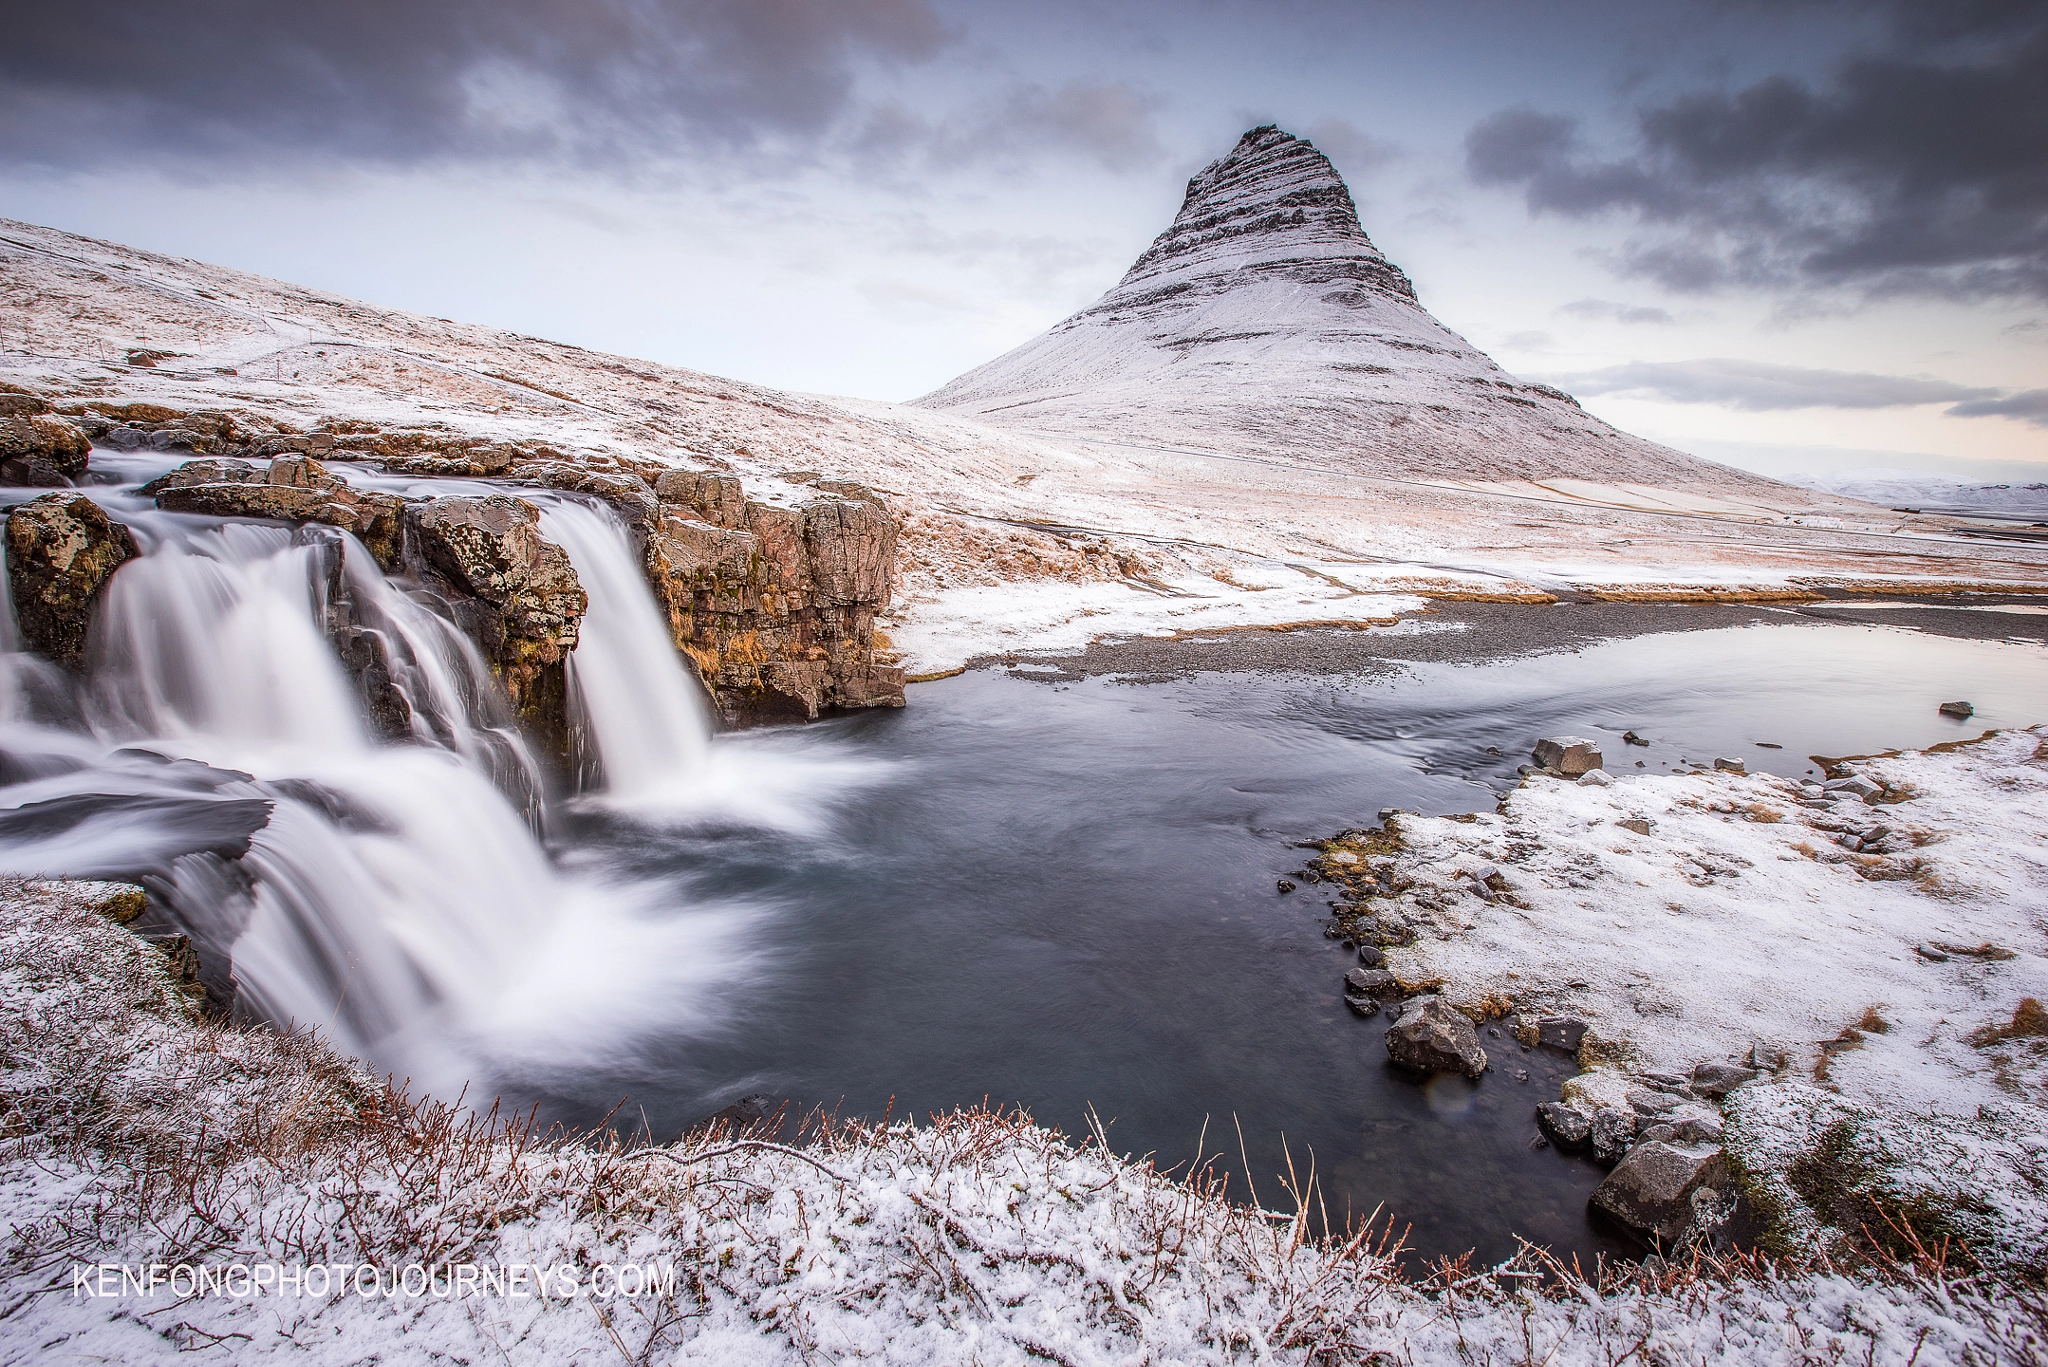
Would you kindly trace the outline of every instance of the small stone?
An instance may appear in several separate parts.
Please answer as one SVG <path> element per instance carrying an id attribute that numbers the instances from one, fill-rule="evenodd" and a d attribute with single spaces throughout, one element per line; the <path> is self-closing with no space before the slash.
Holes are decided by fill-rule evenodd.
<path id="1" fill-rule="evenodd" d="M 1726 1063 L 1705 1062 L 1696 1066 L 1692 1075 L 1692 1089 L 1699 1095 L 1705 1097 L 1720 1097 L 1759 1075 L 1755 1068 Z"/>
<path id="2" fill-rule="evenodd" d="M 1548 737 L 1538 741 L 1532 753 L 1533 762 L 1544 768 L 1554 768 L 1567 777 L 1578 777 L 1586 773 L 1603 767 L 1603 758 L 1596 742 L 1577 736 Z"/>
<path id="3" fill-rule="evenodd" d="M 1598 1161 L 1612 1163 L 1619 1159 L 1635 1138 L 1638 1121 L 1634 1113 L 1615 1107 L 1602 1107 L 1593 1114 L 1590 1124 L 1593 1152 Z"/>
<path id="4" fill-rule="evenodd" d="M 1746 775 L 1746 765 L 1743 760 L 1729 757 L 1717 757 L 1713 762 L 1714 768 L 1718 771 L 1723 771 Z"/>
<path id="5" fill-rule="evenodd" d="M 1587 1022 L 1577 1018 L 1555 1015 L 1538 1018 L 1535 1023 L 1538 1034 L 1538 1044 L 1570 1054 L 1576 1054 L 1588 1027 Z"/>
<path id="6" fill-rule="evenodd" d="M 1333 862 L 1342 865 L 1355 865 L 1360 862 L 1358 856 L 1347 851 L 1338 850 L 1328 853 L 1325 857 Z"/>
<path id="7" fill-rule="evenodd" d="M 1641 1117 L 1661 1117 L 1678 1108 L 1680 1104 L 1679 1099 L 1667 1093 L 1645 1089 L 1635 1089 L 1627 1093 L 1627 1099 L 1632 1109 Z"/>
<path id="8" fill-rule="evenodd" d="M 1826 793 L 1863 798 L 1874 796 L 1883 791 L 1882 785 L 1864 775 L 1854 775 L 1847 778 L 1830 781 L 1823 786 Z"/>
<path id="9" fill-rule="evenodd" d="M 1937 711 L 1942 715 L 1958 719 L 1967 719 L 1974 714 L 1974 707 L 1970 702 L 1961 700 L 1941 703 Z"/>
<path id="10" fill-rule="evenodd" d="M 1674 1118 L 1671 1122 L 1678 1142 L 1684 1144 L 1719 1144 L 1723 1140 L 1724 1126 L 1718 1117 L 1700 1114 L 1691 1114 Z"/>
<path id="11" fill-rule="evenodd" d="M 1655 823 L 1647 818 L 1634 817 L 1620 820 L 1616 825 L 1640 835 L 1647 836 L 1654 830 Z"/>
<path id="12" fill-rule="evenodd" d="M 1925 960 L 1932 962 L 1947 962 L 1950 956 L 1946 953 L 1926 945 L 1915 946 L 1915 953 Z"/>
<path id="13" fill-rule="evenodd" d="M 1538 1124 L 1546 1136 L 1559 1148 L 1575 1150 L 1587 1147 L 1591 1141 L 1591 1123 L 1584 1114 L 1561 1102 L 1545 1102 L 1535 1107 Z"/>
<path id="14" fill-rule="evenodd" d="M 1368 1018 L 1378 1014 L 1381 1004 L 1377 998 L 1369 996 L 1347 995 L 1345 999 L 1346 1005 L 1357 1015 Z"/>
<path id="15" fill-rule="evenodd" d="M 1595 769 L 1583 774 L 1577 781 L 1580 786 L 1603 787 L 1611 785 L 1615 780 L 1603 770 Z"/>
<path id="16" fill-rule="evenodd" d="M 1487 1057 L 1469 1020 L 1436 996 L 1411 999 L 1384 1038 L 1391 1060 L 1398 1066 L 1421 1072 L 1455 1071 L 1476 1079 L 1487 1067 Z"/>
<path id="17" fill-rule="evenodd" d="M 1624 732 L 1623 739 L 1624 743 L 1629 745 L 1647 747 L 1651 743 L 1632 730 Z"/>
<path id="18" fill-rule="evenodd" d="M 1277 890 L 1281 893 L 1287 893 L 1295 890 L 1297 885 L 1293 881 L 1283 878 L 1277 881 Z"/>
<path id="19" fill-rule="evenodd" d="M 1720 1190 L 1727 1186 L 1728 1170 L 1725 1156 L 1719 1148 L 1681 1148 L 1660 1140 L 1637 1145 L 1593 1192 L 1589 1203 L 1634 1230 L 1667 1246 L 1684 1234 L 1693 1221 L 1693 1194 L 1702 1189 Z"/>
<path id="20" fill-rule="evenodd" d="M 1675 1141 L 1677 1132 L 1672 1124 L 1659 1122 L 1651 1125 L 1642 1131 L 1638 1138 L 1638 1143 L 1659 1142 L 1670 1143 Z"/>
<path id="21" fill-rule="evenodd" d="M 1345 976 L 1345 992 L 1347 996 L 1367 996 L 1376 998 L 1401 995 L 1401 991 L 1398 980 L 1394 974 L 1383 969 L 1363 967 L 1348 970 Z"/>
<path id="22" fill-rule="evenodd" d="M 1359 945 L 1357 956 L 1360 964 L 1367 968 L 1378 969 L 1385 966 L 1385 955 L 1378 946 L 1368 943 Z"/>
<path id="23" fill-rule="evenodd" d="M 1646 1071 L 1641 1076 L 1647 1082 L 1661 1090 L 1669 1092 L 1681 1092 L 1690 1084 L 1688 1076 L 1674 1073 L 1658 1071 Z"/>

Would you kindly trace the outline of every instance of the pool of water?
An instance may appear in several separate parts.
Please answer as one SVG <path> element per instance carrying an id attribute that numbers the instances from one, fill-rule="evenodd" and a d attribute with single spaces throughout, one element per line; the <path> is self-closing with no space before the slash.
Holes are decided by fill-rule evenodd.
<path id="1" fill-rule="evenodd" d="M 631 891 L 638 930 L 588 943 L 560 936 L 503 1008 L 535 1022 L 529 1047 L 499 1061 L 496 1084 L 546 1117 L 587 1123 L 611 1112 L 664 1137 L 746 1092 L 861 1115 L 912 1114 L 989 1099 L 1079 1134 L 1097 1114 L 1116 1148 L 1182 1166 L 1203 1155 L 1274 1205 L 1288 1155 L 1304 1178 L 1313 1164 L 1332 1222 L 1381 1210 L 1422 1254 L 1508 1255 L 1517 1235 L 1586 1257 L 1627 1247 L 1589 1222 L 1584 1200 L 1601 1175 L 1591 1163 L 1534 1148 L 1533 1109 L 1572 1068 L 1567 1060 L 1488 1037 L 1497 1067 L 1481 1080 L 1417 1084 L 1387 1067 L 1381 1020 L 1352 1017 L 1339 992 L 1350 956 L 1323 935 L 1325 908 L 1311 887 L 1282 896 L 1275 881 L 1301 866 L 1299 843 L 1371 821 L 1383 806 L 1451 813 L 1490 808 L 1537 736 L 1566 730 L 1603 738 L 1610 770 L 1655 772 L 1725 754 L 1784 775 L 1808 772 L 1812 757 L 1915 746 L 2048 719 L 2048 650 L 1800 620 L 1609 641 L 1577 651 L 1468 664 L 1410 663 L 1348 678 L 1205 674 L 1166 682 L 1034 681 L 1029 670 L 985 670 L 913 688 L 909 708 L 716 741 L 717 803 L 582 807 L 555 832 L 554 853 L 573 875 Z M 691 955 L 687 987 L 639 960 Z M 1978 708 L 1967 724 L 1937 715 L 1936 704 L 1962 697 Z M 1647 750 L 1619 742 L 1631 728 L 1652 741 Z"/>

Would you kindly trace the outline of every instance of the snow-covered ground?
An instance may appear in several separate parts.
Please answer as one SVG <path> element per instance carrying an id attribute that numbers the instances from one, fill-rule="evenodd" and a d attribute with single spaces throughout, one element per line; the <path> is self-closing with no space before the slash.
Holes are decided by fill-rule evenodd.
<path id="1" fill-rule="evenodd" d="M 2048 482 L 2020 480 L 2002 481 L 1970 481 L 1929 474 L 1881 469 L 1837 472 L 1823 476 L 1797 476 L 1794 482 L 1819 490 L 1888 507 L 1910 507 L 2027 521 L 2048 520 Z"/>
<path id="2" fill-rule="evenodd" d="M 914 673 L 946 670 L 979 653 L 1051 646 L 1082 632 L 1158 632 L 1226 626 L 1375 618 L 1413 595 L 1587 591 L 1656 596 L 1800 591 L 1828 584 L 1908 589 L 1932 584 L 2048 587 L 2048 548 L 1956 538 L 1944 519 L 1912 516 L 1672 456 L 1604 466 L 1585 451 L 1521 479 L 1515 425 L 1485 427 L 1504 459 L 1479 473 L 1322 459 L 1323 439 L 1303 428 L 1296 442 L 1222 429 L 1188 446 L 1185 421 L 1111 436 L 1042 436 L 930 408 L 795 394 L 457 322 L 392 311 L 247 274 L 13 222 L 0 222 L 0 378 L 76 411 L 135 403 L 252 414 L 307 430 L 350 419 L 441 438 L 545 443 L 571 460 L 604 454 L 735 472 L 765 496 L 791 471 L 855 480 L 882 490 L 906 527 L 895 618 L 887 627 Z M 1453 376 L 1413 400 L 1447 407 L 1465 385 Z M 1522 405 L 1489 399 L 1472 411 L 1524 416 Z M 1475 354 L 1456 363 L 1477 375 L 1492 365 Z M 1660 451 L 1610 431 L 1605 441 Z M 1359 371 L 1357 383 L 1397 381 Z M 1450 365 L 1432 352 L 1400 354 Z"/>
<path id="3" fill-rule="evenodd" d="M 98 916 L 74 884 L 0 886 L 0 1100 L 7 1126 L 0 1144 L 0 1362 L 625 1363 L 1507 1363 L 1606 1366 L 1625 1361 L 1751 1364 L 2028 1364 L 2048 1349 L 2042 1302 L 2023 1288 L 1900 1270 L 1884 1277 L 1744 1268 L 1645 1271 L 1597 1286 L 1552 1266 L 1548 1282 L 1456 1272 L 1418 1286 L 1365 1237 L 1323 1239 L 1311 1190 L 1270 1216 L 1007 1116 L 974 1113 L 823 1132 L 794 1147 L 718 1133 L 656 1151 L 526 1140 L 393 1095 L 312 1040 L 196 1023 L 163 971 L 163 954 Z"/>
<path id="4" fill-rule="evenodd" d="M 1667 775 L 1616 772 L 1608 783 L 1531 776 L 1492 813 L 1469 818 L 1390 817 L 1400 851 L 1368 857 L 1395 890 L 1368 903 L 1382 922 L 1414 927 L 1414 944 L 1387 950 L 1388 965 L 1406 982 L 1440 979 L 1454 1003 L 1509 1002 L 1525 1017 L 1568 1014 L 1592 1026 L 1581 1059 L 1599 1068 L 1573 1085 L 1583 1096 L 1620 1098 L 1648 1072 L 1686 1077 L 1701 1063 L 1761 1061 L 1763 1077 L 1732 1095 L 1728 1143 L 1780 1208 L 1767 1212 L 1807 1236 L 1839 1210 L 1816 1210 L 1794 1167 L 1826 1142 L 1858 1167 L 1860 1184 L 1892 1205 L 1924 1204 L 1989 1263 L 2048 1269 L 2048 973 L 2048 729 L 2035 728 L 1931 750 L 1852 761 L 1844 771 L 1868 780 L 1828 792 L 1781 777 L 1709 770 Z"/>

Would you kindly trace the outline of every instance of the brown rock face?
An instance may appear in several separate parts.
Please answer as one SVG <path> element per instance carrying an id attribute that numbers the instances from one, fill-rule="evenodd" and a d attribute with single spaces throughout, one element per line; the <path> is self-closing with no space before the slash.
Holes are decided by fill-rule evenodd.
<path id="1" fill-rule="evenodd" d="M 537 513 L 529 504 L 508 496 L 440 498 L 406 508 L 406 567 L 445 590 L 458 625 L 476 641 L 502 683 L 512 707 L 551 752 L 561 758 L 569 753 L 566 659 L 576 644 L 587 599 L 566 552 L 540 537 Z"/>
<path id="2" fill-rule="evenodd" d="M 317 522 L 353 531 L 386 570 L 397 566 L 403 500 L 396 495 L 355 490 L 308 456 L 290 455 L 271 460 L 266 468 L 236 460 L 209 459 L 189 462 L 142 487 L 142 492 L 153 495 L 158 507 L 173 512 L 282 519 L 295 522 Z"/>
<path id="3" fill-rule="evenodd" d="M 92 610 L 99 591 L 120 565 L 139 553 L 127 526 L 110 521 L 98 504 L 78 493 L 50 493 L 16 507 L 8 514 L 5 527 L 9 582 L 23 639 L 28 648 L 71 670 L 82 669 Z"/>
<path id="4" fill-rule="evenodd" d="M 70 423 L 49 415 L 49 405 L 30 395 L 13 392 L 0 392 L 0 485 L 38 487 L 64 485 L 87 468 L 90 445 L 85 435 Z"/>
<path id="5" fill-rule="evenodd" d="M 646 556 L 650 581 L 668 613 L 674 641 L 694 662 L 728 723 L 814 718 L 829 707 L 903 706 L 903 670 L 874 658 L 874 617 L 889 602 L 894 571 L 896 526 L 882 500 L 854 484 L 825 485 L 795 508 L 744 499 L 736 478 L 670 471 L 657 480 L 663 515 L 647 532 Z"/>

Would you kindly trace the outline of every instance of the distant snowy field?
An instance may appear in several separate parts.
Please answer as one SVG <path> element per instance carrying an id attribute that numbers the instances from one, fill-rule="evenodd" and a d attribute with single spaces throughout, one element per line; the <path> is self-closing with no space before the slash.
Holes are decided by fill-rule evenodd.
<path id="1" fill-rule="evenodd" d="M 1821 476 L 1789 475 L 1790 482 L 1821 491 L 1859 499 L 1882 506 L 2034 521 L 2048 520 L 2048 482 L 1971 482 L 1937 475 L 1891 470 L 1840 471 Z"/>

